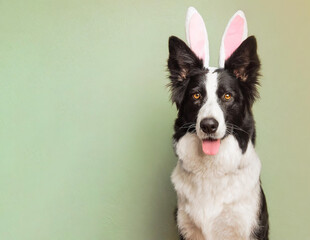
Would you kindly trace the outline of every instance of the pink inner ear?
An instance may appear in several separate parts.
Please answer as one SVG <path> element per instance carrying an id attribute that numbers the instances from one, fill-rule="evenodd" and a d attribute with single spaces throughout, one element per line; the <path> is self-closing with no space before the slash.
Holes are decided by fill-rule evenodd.
<path id="1" fill-rule="evenodd" d="M 204 23 L 202 18 L 198 13 L 194 13 L 192 17 L 191 18 L 189 26 L 189 35 L 190 47 L 197 56 L 204 61 L 205 61 L 205 54 L 206 32 Z"/>
<path id="2" fill-rule="evenodd" d="M 227 60 L 235 50 L 239 47 L 242 42 L 243 35 L 244 29 L 244 23 L 245 21 L 241 16 L 237 15 L 232 21 L 229 26 L 225 35 L 224 42 L 225 56 L 225 60 Z"/>

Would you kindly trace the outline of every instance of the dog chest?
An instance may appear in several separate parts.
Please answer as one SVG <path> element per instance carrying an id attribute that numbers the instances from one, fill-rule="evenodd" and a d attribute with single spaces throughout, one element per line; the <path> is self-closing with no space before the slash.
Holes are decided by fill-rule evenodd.
<path id="1" fill-rule="evenodd" d="M 256 179 L 256 184 L 251 177 L 257 178 L 251 174 L 251 169 L 246 168 L 241 171 L 225 175 L 221 177 L 217 178 L 211 175 L 203 177 L 191 174 L 183 169 L 180 161 L 172 174 L 172 181 L 178 195 L 178 208 L 186 213 L 198 228 L 202 229 L 204 235 L 209 236 L 215 231 L 217 232 L 221 231 L 219 228 L 228 229 L 228 226 L 233 226 L 234 231 L 238 231 L 245 235 L 250 235 L 251 231 L 257 220 L 257 213 L 259 205 L 259 178 Z"/>

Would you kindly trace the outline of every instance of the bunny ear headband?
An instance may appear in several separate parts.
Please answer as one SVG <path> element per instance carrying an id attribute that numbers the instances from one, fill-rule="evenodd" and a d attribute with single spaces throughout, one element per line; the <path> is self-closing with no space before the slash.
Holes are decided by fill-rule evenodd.
<path id="1" fill-rule="evenodd" d="M 187 41 L 191 49 L 198 57 L 202 59 L 206 68 L 210 67 L 209 66 L 209 47 L 208 36 L 206 28 L 203 19 L 195 8 L 189 7 L 186 18 L 186 35 Z M 225 62 L 247 37 L 248 33 L 247 24 L 245 16 L 243 12 L 239 10 L 232 17 L 229 21 L 227 25 L 224 33 L 222 38 L 220 50 L 219 65 L 220 68 L 224 68 Z"/>

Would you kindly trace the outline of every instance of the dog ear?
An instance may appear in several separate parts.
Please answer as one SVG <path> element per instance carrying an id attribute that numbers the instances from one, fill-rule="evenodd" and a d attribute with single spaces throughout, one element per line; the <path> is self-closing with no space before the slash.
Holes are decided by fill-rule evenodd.
<path id="1" fill-rule="evenodd" d="M 184 96 L 185 91 L 189 80 L 190 75 L 193 70 L 198 68 L 201 69 L 203 68 L 203 64 L 202 60 L 198 58 L 192 50 L 180 39 L 172 35 L 169 39 L 169 51 L 168 68 L 170 73 L 169 77 L 171 81 L 169 85 L 171 90 L 171 99 L 174 104 L 175 102 L 178 109 L 180 105 Z"/>
<path id="2" fill-rule="evenodd" d="M 242 42 L 242 43 L 232 54 L 225 62 L 225 69 L 233 76 L 240 81 L 242 86 L 246 88 L 244 92 L 248 95 L 251 101 L 249 102 L 253 103 L 256 97 L 258 97 L 258 93 L 256 88 L 258 84 L 258 80 L 260 67 L 260 62 L 259 58 L 257 54 L 257 44 L 255 36 L 251 36 Z"/>

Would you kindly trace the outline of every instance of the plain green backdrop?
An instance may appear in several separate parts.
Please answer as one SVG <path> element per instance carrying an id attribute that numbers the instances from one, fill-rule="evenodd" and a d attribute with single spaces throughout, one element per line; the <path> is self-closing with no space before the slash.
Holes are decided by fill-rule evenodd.
<path id="1" fill-rule="evenodd" d="M 169 93 L 165 86 L 168 82 L 166 68 L 168 36 L 173 35 L 185 39 L 184 21 L 187 8 L 192 5 L 199 10 L 206 22 L 209 34 L 212 65 L 217 65 L 220 40 L 227 22 L 237 9 L 242 9 L 246 14 L 250 33 L 257 37 L 260 57 L 262 62 L 261 99 L 256 104 L 254 110 L 257 123 L 257 149 L 263 165 L 262 180 L 268 201 L 272 240 L 310 240 L 310 234 L 310 146 L 310 116 L 309 112 L 310 92 L 310 46 L 310 3 L 306 0 L 285 1 L 275 0 L 251 1 L 247 0 L 155 1 L 56 0 L 52 1 L 21 0 L 0 1 L 0 221 L 0 240 L 177 240 L 177 235 L 173 215 L 176 199 L 170 180 L 170 174 L 176 162 L 171 139 L 176 111 L 169 101 Z"/>

